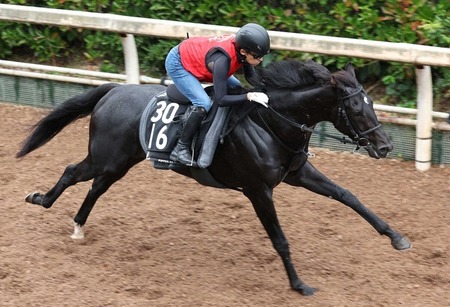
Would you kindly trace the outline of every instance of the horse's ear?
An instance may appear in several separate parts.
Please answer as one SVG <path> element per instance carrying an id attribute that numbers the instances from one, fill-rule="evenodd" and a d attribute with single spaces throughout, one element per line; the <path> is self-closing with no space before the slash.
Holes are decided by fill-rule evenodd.
<path id="1" fill-rule="evenodd" d="M 345 87 L 341 84 L 343 83 L 338 82 L 338 81 L 333 74 L 332 76 L 331 74 L 331 78 L 330 82 L 332 86 L 333 87 L 338 88 L 342 90 L 345 90 Z"/>
<path id="2" fill-rule="evenodd" d="M 356 78 L 356 74 L 355 73 L 354 68 L 351 62 L 348 62 L 345 67 L 344 69 L 352 75 L 352 76 Z"/>

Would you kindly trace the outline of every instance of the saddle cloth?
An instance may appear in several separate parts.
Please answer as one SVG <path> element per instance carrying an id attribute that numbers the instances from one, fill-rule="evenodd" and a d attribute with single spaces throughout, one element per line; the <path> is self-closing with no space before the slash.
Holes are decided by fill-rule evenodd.
<path id="1" fill-rule="evenodd" d="M 143 149 L 146 154 L 146 159 L 152 161 L 154 167 L 158 169 L 174 169 L 186 166 L 170 160 L 169 156 L 176 144 L 184 123 L 191 111 L 191 103 L 178 90 L 174 85 L 169 85 L 166 90 L 158 94 L 153 98 L 149 102 L 141 116 L 139 134 L 140 142 Z M 199 132 L 193 142 L 193 152 L 199 168 L 204 169 L 208 167 L 211 163 L 225 122 L 229 111 L 229 107 L 217 107 L 214 103 L 207 116 L 203 121 Z M 211 95 L 212 87 L 204 89 Z"/>

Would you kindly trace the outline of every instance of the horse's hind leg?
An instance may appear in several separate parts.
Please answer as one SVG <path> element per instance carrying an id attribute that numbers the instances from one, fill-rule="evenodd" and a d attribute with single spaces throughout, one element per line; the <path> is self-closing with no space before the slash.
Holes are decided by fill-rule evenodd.
<path id="1" fill-rule="evenodd" d="M 91 187 L 74 219 L 74 232 L 71 237 L 73 239 L 80 239 L 84 238 L 84 232 L 82 228 L 86 222 L 89 215 L 99 197 L 107 191 L 111 185 L 123 177 L 127 173 L 128 169 L 127 169 L 119 173 L 106 173 L 102 175 L 95 178 Z"/>
<path id="2" fill-rule="evenodd" d="M 81 162 L 77 164 L 72 164 L 67 166 L 63 174 L 53 188 L 48 191 L 47 193 L 43 194 L 36 192 L 31 193 L 26 196 L 25 201 L 34 204 L 43 206 L 45 208 L 50 208 L 53 204 L 64 191 L 69 187 L 77 183 L 82 181 L 86 181 L 91 179 L 95 176 L 94 170 L 87 161 L 89 160 L 87 158 Z"/>

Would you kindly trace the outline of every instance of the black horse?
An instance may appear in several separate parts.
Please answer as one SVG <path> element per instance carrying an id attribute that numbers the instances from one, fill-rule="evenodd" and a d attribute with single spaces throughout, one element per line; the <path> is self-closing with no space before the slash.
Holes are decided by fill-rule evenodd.
<path id="1" fill-rule="evenodd" d="M 332 74 L 324 67 L 314 62 L 280 61 L 259 70 L 257 79 L 253 80 L 253 86 L 266 92 L 270 98 L 269 108 L 249 103 L 231 108 L 228 134 L 218 146 L 211 164 L 207 169 L 216 180 L 227 187 L 240 190 L 251 202 L 275 249 L 282 259 L 292 288 L 305 295 L 312 295 L 315 290 L 299 279 L 291 259 L 289 247 L 278 220 L 272 197 L 273 189 L 282 182 L 309 190 L 313 192 L 336 200 L 350 207 L 374 227 L 379 234 L 388 236 L 395 250 L 403 250 L 411 247 L 409 241 L 369 210 L 350 192 L 334 183 L 321 173 L 307 160 L 309 139 L 315 125 L 323 120 L 333 123 L 336 129 L 347 136 L 358 146 L 364 147 L 372 158 L 384 158 L 393 147 L 389 138 L 380 126 L 373 108 L 373 102 L 357 80 L 352 65 L 348 64 L 345 68 Z M 66 188 L 79 182 L 93 179 L 92 186 L 74 219 L 75 223 L 74 237 L 83 237 L 82 229 L 96 201 L 115 182 L 121 179 L 129 169 L 147 157 L 139 142 L 139 125 L 141 115 L 149 100 L 166 88 L 159 85 L 129 85 L 105 84 L 63 102 L 36 124 L 17 155 L 18 159 L 48 142 L 66 126 L 77 119 L 91 114 L 88 156 L 78 164 L 69 165 L 55 186 L 45 194 L 35 192 L 28 195 L 26 201 L 49 209 Z M 175 168 L 175 172 L 193 178 L 192 167 Z"/>

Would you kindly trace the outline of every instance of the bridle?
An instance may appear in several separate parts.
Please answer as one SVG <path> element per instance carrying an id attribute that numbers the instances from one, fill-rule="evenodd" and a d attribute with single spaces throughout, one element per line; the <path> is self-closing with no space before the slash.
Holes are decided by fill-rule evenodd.
<path id="1" fill-rule="evenodd" d="M 348 115 L 345 106 L 345 100 L 350 98 L 358 94 L 364 90 L 361 84 L 357 91 L 346 96 L 340 97 L 340 105 L 338 108 L 338 121 L 343 118 L 353 137 L 352 139 L 352 143 L 357 145 L 357 150 L 360 147 L 365 147 L 369 145 L 370 141 L 365 137 L 372 132 L 381 127 L 380 123 L 374 127 L 369 129 L 365 131 L 361 131 L 352 119 L 352 117 Z"/>
<path id="2" fill-rule="evenodd" d="M 344 144 L 356 144 L 355 152 L 362 147 L 366 147 L 370 145 L 370 141 L 365 137 L 372 132 L 381 127 L 380 123 L 374 127 L 362 132 L 347 113 L 345 106 L 345 100 L 346 100 L 362 92 L 364 90 L 361 84 L 357 91 L 348 95 L 339 98 L 340 102 L 338 109 L 338 122 L 344 120 L 351 133 L 353 138 L 349 139 L 344 136 L 340 137 L 319 131 L 315 131 L 314 126 L 309 127 L 305 124 L 300 124 L 286 117 L 278 112 L 270 105 L 268 105 L 268 109 L 274 114 L 285 122 L 294 127 L 302 130 L 332 138 L 338 140 Z M 294 150 L 287 145 L 279 138 L 274 133 L 264 119 L 259 110 L 260 106 L 258 104 L 257 111 L 260 118 L 263 122 L 268 130 L 274 138 L 278 140 L 278 142 L 291 151 L 297 153 L 303 149 Z"/>

